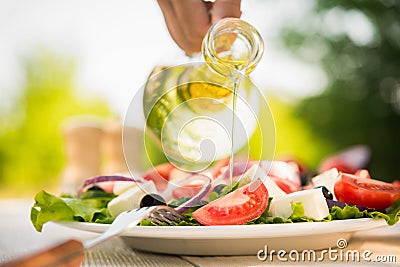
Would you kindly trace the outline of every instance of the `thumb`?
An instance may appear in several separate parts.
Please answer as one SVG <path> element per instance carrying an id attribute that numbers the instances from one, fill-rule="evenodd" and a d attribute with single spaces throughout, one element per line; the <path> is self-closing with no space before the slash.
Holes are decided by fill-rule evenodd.
<path id="1" fill-rule="evenodd" d="M 216 0 L 211 10 L 211 21 L 213 24 L 220 20 L 221 19 L 229 17 L 238 18 L 240 18 L 241 14 L 240 6 L 241 2 L 241 0 Z"/>

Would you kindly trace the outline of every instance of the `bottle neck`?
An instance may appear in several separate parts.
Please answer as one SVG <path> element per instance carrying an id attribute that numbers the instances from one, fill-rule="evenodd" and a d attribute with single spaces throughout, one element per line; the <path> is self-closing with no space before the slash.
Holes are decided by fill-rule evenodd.
<path id="1" fill-rule="evenodd" d="M 227 18 L 219 21 L 211 27 L 203 40 L 202 51 L 205 61 L 214 69 L 221 74 L 233 77 L 238 75 L 247 75 L 253 70 L 261 58 L 264 50 L 263 40 L 261 36 L 255 28 L 250 24 L 242 20 L 233 18 Z"/>

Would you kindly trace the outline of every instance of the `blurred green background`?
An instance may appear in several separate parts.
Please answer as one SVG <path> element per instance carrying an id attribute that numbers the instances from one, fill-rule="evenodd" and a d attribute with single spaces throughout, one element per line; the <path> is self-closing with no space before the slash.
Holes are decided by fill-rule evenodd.
<path id="1" fill-rule="evenodd" d="M 372 159 L 369 166 L 372 177 L 388 181 L 400 178 L 400 1 L 392 0 L 358 1 L 352 0 L 320 1 L 289 1 L 294 5 L 305 5 L 310 7 L 295 20 L 284 23 L 275 39 L 265 41 L 272 42 L 283 51 L 290 52 L 292 57 L 319 67 L 326 76 L 326 82 L 319 92 L 301 97 L 294 97 L 280 93 L 280 88 L 264 88 L 276 122 L 277 140 L 277 156 L 288 155 L 294 157 L 311 169 L 315 169 L 324 157 L 352 145 L 365 144 L 371 148 Z M 13 99 L 6 98 L 2 88 L 0 116 L 0 197 L 30 197 L 39 189 L 55 190 L 59 184 L 60 174 L 65 166 L 65 150 L 60 128 L 65 120 L 74 115 L 93 115 L 105 118 L 120 118 L 109 98 L 99 93 L 83 94 L 80 87 L 76 85 L 79 58 L 44 46 L 40 48 L 32 47 L 19 56 L 20 77 L 24 82 L 20 83 Z M 156 62 L 148 62 L 150 68 L 155 66 Z M 285 79 L 291 80 L 291 73 L 287 73 Z M 165 28 L 161 28 L 162 34 L 167 34 Z M 262 16 L 258 23 L 263 24 Z M 141 75 L 142 82 L 147 78 Z M 117 89 L 109 87 L 110 92 Z M 266 1 L 266 8 L 271 1 Z M 269 30 L 275 25 L 268 25 Z"/>
<path id="2" fill-rule="evenodd" d="M 97 115 L 105 118 L 113 116 L 105 100 L 94 96 L 87 98 L 78 97 L 76 90 L 73 86 L 73 80 L 75 73 L 75 62 L 71 59 L 67 59 L 41 50 L 35 52 L 29 57 L 22 60 L 23 69 L 26 82 L 17 99 L 8 110 L 1 112 L 0 129 L 0 192 L 2 197 L 16 197 L 25 196 L 42 188 L 56 189 L 59 184 L 60 175 L 65 163 L 64 142 L 62 136 L 62 125 L 65 120 L 75 115 Z"/>

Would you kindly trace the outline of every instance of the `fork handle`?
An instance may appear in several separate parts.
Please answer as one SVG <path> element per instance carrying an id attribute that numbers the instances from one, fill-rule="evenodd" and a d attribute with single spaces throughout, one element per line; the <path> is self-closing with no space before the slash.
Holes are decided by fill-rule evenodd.
<path id="1" fill-rule="evenodd" d="M 13 260 L 4 264 L 0 264 L 0 267 L 27 267 L 31 266 L 44 267 L 44 266 L 48 267 L 52 266 L 63 267 L 74 267 L 79 266 L 83 262 L 84 256 L 84 247 L 82 242 L 75 240 L 71 239 L 50 248 L 44 250 L 35 254 Z"/>

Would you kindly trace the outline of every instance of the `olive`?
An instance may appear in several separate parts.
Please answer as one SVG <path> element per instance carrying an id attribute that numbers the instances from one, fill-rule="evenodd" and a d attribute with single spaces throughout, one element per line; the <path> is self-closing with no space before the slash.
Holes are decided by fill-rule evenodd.
<path id="1" fill-rule="evenodd" d="M 300 175 L 301 185 L 303 186 L 307 185 L 310 181 L 311 176 L 310 175 L 309 173 L 300 173 Z"/>
<path id="2" fill-rule="evenodd" d="M 87 189 L 87 191 L 100 191 L 104 192 L 103 188 L 99 187 L 101 186 L 95 185 Z"/>
<path id="3" fill-rule="evenodd" d="M 328 199 L 333 200 L 333 194 L 324 186 L 318 186 L 313 188 L 317 189 L 320 188 L 322 189 L 322 192 L 325 198 Z"/>
<path id="4" fill-rule="evenodd" d="M 220 184 L 218 185 L 213 188 L 213 192 L 216 192 L 219 196 L 222 192 L 222 190 L 228 185 L 222 184 Z"/>
<path id="5" fill-rule="evenodd" d="M 146 194 L 141 200 L 140 205 L 141 209 L 143 207 L 148 207 L 162 205 L 166 205 L 166 202 L 163 197 L 157 194 Z"/>

